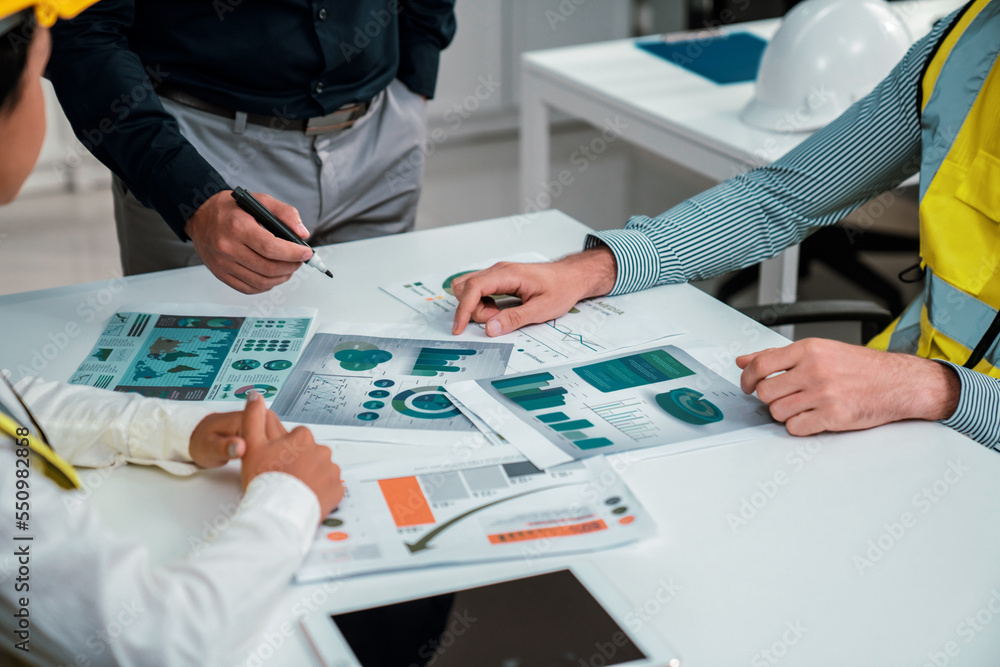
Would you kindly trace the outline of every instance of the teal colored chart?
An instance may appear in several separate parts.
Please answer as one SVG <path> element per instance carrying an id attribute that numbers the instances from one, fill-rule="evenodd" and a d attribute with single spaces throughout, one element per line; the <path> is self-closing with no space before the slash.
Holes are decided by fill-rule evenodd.
<path id="1" fill-rule="evenodd" d="M 692 440 L 773 423 L 768 407 L 675 345 L 628 352 L 588 363 L 551 366 L 542 372 L 521 373 L 469 383 L 449 388 L 463 407 L 482 417 L 495 413 L 498 433 L 536 463 L 564 460 L 566 455 L 575 460 L 598 454 L 606 455 Z"/>
<path id="2" fill-rule="evenodd" d="M 655 398 L 658 405 L 671 415 L 687 423 L 700 426 L 721 421 L 723 417 L 722 411 L 711 402 L 703 398 L 703 394 L 689 388 L 679 388 L 666 393 L 657 394 Z"/>
<path id="3" fill-rule="evenodd" d="M 456 343 L 445 340 L 410 339 L 343 334 L 318 333 L 309 343 L 272 407 L 279 416 L 290 421 L 324 425 L 426 431 L 474 431 L 475 427 L 448 398 L 443 388 L 446 382 L 496 376 L 504 373 L 513 344 L 481 341 Z"/>
<path id="4" fill-rule="evenodd" d="M 400 393 L 392 399 L 392 407 L 401 414 L 420 419 L 442 419 L 460 416 L 460 412 L 447 397 L 444 387 L 438 386 L 428 386 L 411 389 Z"/>
<path id="5" fill-rule="evenodd" d="M 387 362 L 394 356 L 389 352 L 382 350 L 370 343 L 362 341 L 349 341 L 334 347 L 334 358 L 340 362 L 340 367 L 345 370 L 358 372 L 372 370 L 380 364 Z"/>
<path id="6" fill-rule="evenodd" d="M 288 318 L 289 329 L 281 331 L 259 331 L 254 325 L 261 320 L 237 316 L 204 316 L 125 312 L 117 313 L 111 318 L 90 355 L 77 370 L 69 382 L 175 400 L 236 400 L 233 387 L 263 385 L 262 393 L 274 395 L 288 373 L 274 373 L 291 369 L 305 340 L 282 331 L 308 331 L 312 318 Z"/>
<path id="7" fill-rule="evenodd" d="M 441 373 L 455 373 L 461 371 L 460 361 L 477 353 L 475 349 L 469 349 L 442 347 L 426 347 L 421 349 L 409 375 L 433 377 Z"/>
<path id="8" fill-rule="evenodd" d="M 130 391 L 159 387 L 209 388 L 219 373 L 238 335 L 238 330 L 228 329 L 207 330 L 192 328 L 191 318 L 178 318 L 178 327 L 161 328 L 159 322 L 150 332 L 143 349 L 125 372 L 120 384 L 128 387 Z M 182 373 L 177 370 L 182 367 L 186 369 Z"/>
<path id="9" fill-rule="evenodd" d="M 658 349 L 573 368 L 573 371 L 594 388 L 606 393 L 623 390 L 693 375 L 694 371 L 688 368 L 664 350 Z"/>
<path id="10" fill-rule="evenodd" d="M 279 333 L 290 338 L 304 338 L 308 332 L 310 324 L 310 320 L 306 318 L 287 318 L 283 319 L 277 318 L 272 319 L 266 318 L 253 320 L 252 330 L 271 330 L 275 333 Z"/>
<path id="11" fill-rule="evenodd" d="M 241 399 L 246 399 L 249 392 L 255 390 L 263 396 L 263 398 L 268 399 L 277 394 L 277 387 L 266 384 L 253 384 L 244 386 L 236 390 L 234 394 L 235 397 Z"/>

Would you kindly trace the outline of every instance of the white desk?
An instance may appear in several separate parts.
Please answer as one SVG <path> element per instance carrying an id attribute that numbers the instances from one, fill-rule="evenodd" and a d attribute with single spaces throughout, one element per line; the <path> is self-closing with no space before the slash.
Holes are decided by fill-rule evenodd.
<path id="1" fill-rule="evenodd" d="M 549 109 L 556 109 L 600 128 L 617 118 L 622 138 L 668 160 L 720 182 L 747 170 L 773 162 L 803 141 L 810 133 L 778 134 L 749 127 L 738 116 L 753 94 L 754 83 L 719 85 L 636 47 L 635 40 L 626 40 L 533 52 L 523 55 L 520 153 L 521 201 L 530 201 L 543 210 L 551 204 L 543 185 L 550 180 Z M 797 245 L 762 265 L 758 294 L 758 303 L 791 302 L 796 299 L 798 252 Z M 910 0 L 893 4 L 915 40 L 928 32 L 934 21 L 964 3 L 960 0 Z M 722 29 L 728 32 L 750 32 L 769 41 L 778 28 L 779 19 L 735 24 Z M 661 211 L 634 211 L 654 215 Z"/>
<path id="2" fill-rule="evenodd" d="M 1000 457 L 935 424 L 904 424 L 858 434 L 799 439 L 786 436 L 653 460 L 632 467 L 624 474 L 642 503 L 654 514 L 661 530 L 655 539 L 628 548 L 572 558 L 457 567 L 376 576 L 290 588 L 262 630 L 231 665 L 313 665 L 311 650 L 294 622 L 295 616 L 379 601 L 397 595 L 417 595 L 439 585 L 461 585 L 585 560 L 600 568 L 634 608 L 638 622 L 648 623 L 683 655 L 685 667 L 771 664 L 759 652 L 774 647 L 782 665 L 922 665 L 953 640 L 961 652 L 948 665 L 996 665 L 1000 659 L 1000 618 L 987 607 L 1000 587 L 1000 533 L 995 529 L 1000 498 Z M 145 301 L 212 302 L 258 308 L 278 298 L 285 304 L 317 307 L 325 321 L 402 322 L 419 317 L 377 289 L 378 283 L 409 279 L 423 268 L 531 250 L 554 256 L 580 247 L 587 228 L 557 212 L 543 213 L 527 228 L 522 219 L 503 219 L 323 248 L 324 261 L 337 272 L 334 282 L 308 272 L 298 288 L 255 297 L 239 296 L 199 267 L 127 279 L 0 297 L 0 317 L 5 331 L 0 366 L 17 367 L 72 322 L 81 328 L 43 372 L 46 377 L 65 380 L 89 351 L 106 318 L 121 305 Z M 128 466 L 98 482 L 94 497 L 105 524 L 149 544 L 155 563 L 183 557 L 209 524 L 225 516 L 222 506 L 237 499 L 238 474 L 235 466 L 180 480 L 150 468 Z M 782 339 L 691 286 L 660 287 L 634 296 L 639 306 L 658 309 L 665 318 L 681 318 L 690 334 L 674 342 L 703 338 L 736 354 L 782 343 Z M 334 444 L 335 458 L 344 465 L 380 458 L 429 455 L 428 447 Z M 861 555 L 909 510 L 917 519 L 874 566 L 859 575 L 852 558 Z M 782 470 L 789 476 L 746 525 L 734 533 L 727 519 Z M 913 505 L 912 495 L 942 482 L 951 461 L 969 467 L 925 514 Z M 967 644 L 956 627 L 982 608 L 991 617 Z M 89 323 L 84 316 L 88 299 L 104 303 L 102 315 Z M 803 637 L 790 646 L 786 623 L 798 624 Z M 717 369 L 736 379 L 731 358 L 720 358 Z M 801 447 L 814 449 L 808 461 L 794 452 Z M 93 470 L 83 477 L 101 479 Z"/>

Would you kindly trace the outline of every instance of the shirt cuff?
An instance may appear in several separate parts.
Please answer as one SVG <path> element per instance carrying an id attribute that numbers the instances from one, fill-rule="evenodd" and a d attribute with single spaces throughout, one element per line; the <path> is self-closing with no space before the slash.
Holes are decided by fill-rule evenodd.
<path id="1" fill-rule="evenodd" d="M 184 229 L 191 216 L 211 197 L 220 192 L 231 188 L 224 178 L 202 157 L 192 147 L 188 147 L 156 173 L 148 182 L 155 184 L 151 188 L 147 186 L 149 200 L 142 203 L 155 209 L 164 219 L 179 238 L 184 241 L 190 240 Z"/>
<path id="2" fill-rule="evenodd" d="M 257 476 L 250 483 L 240 504 L 240 512 L 255 511 L 268 513 L 295 529 L 300 536 L 298 546 L 300 555 L 304 556 L 309 550 L 314 540 L 320 519 L 320 508 L 317 496 L 304 482 L 287 473 L 269 472 Z"/>
<path id="3" fill-rule="evenodd" d="M 144 465 L 156 465 L 173 474 L 184 476 L 192 474 L 198 470 L 190 455 L 190 439 L 195 428 L 212 411 L 202 406 L 194 406 L 157 399 L 139 400 L 137 411 L 127 427 L 127 448 L 126 461 Z"/>
<path id="4" fill-rule="evenodd" d="M 951 367 L 957 372 L 960 382 L 960 394 L 958 406 L 952 416 L 939 422 L 953 429 L 992 449 L 997 449 L 1000 444 L 1000 383 L 997 379 L 953 363 L 940 360 L 936 360 Z"/>
<path id="5" fill-rule="evenodd" d="M 613 296 L 643 290 L 660 283 L 660 256 L 652 240 L 640 231 L 624 229 L 595 232 L 587 236 L 584 248 L 589 249 L 599 246 L 602 242 L 611 250 L 616 260 L 617 272 L 615 284 L 609 295 Z"/>

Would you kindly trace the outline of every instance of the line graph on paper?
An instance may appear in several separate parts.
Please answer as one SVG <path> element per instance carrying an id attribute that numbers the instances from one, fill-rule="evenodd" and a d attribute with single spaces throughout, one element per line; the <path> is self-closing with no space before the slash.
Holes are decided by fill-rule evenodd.
<path id="1" fill-rule="evenodd" d="M 347 406 L 348 401 L 347 396 L 350 380 L 346 377 L 314 374 L 309 379 L 303 393 L 302 411 L 306 413 L 325 414 L 331 417 Z"/>

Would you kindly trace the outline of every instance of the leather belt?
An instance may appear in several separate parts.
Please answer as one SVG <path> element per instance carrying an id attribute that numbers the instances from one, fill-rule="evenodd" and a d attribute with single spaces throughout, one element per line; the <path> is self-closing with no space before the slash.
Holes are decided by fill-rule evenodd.
<path id="1" fill-rule="evenodd" d="M 269 127 L 278 130 L 300 131 L 307 135 L 316 135 L 337 132 L 350 128 L 355 122 L 366 114 L 371 105 L 371 101 L 347 104 L 328 115 L 306 119 L 293 119 L 246 112 L 245 117 L 247 123 Z M 237 119 L 241 113 L 212 103 L 165 83 L 161 83 L 155 88 L 158 95 L 189 107 L 229 119 Z"/>

